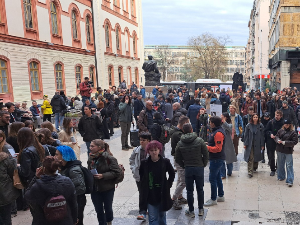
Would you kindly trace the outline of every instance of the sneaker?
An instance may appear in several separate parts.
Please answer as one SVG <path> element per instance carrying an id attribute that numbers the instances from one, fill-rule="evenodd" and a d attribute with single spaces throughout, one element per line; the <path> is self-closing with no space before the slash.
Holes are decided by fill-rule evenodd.
<path id="1" fill-rule="evenodd" d="M 204 206 L 207 207 L 217 205 L 217 200 L 213 201 L 215 200 L 209 199 L 205 204 L 204 202 Z"/>
<path id="2" fill-rule="evenodd" d="M 173 203 L 173 209 L 177 210 L 181 210 L 182 208 L 180 205 L 179 201 L 178 200 L 174 200 Z"/>
<path id="3" fill-rule="evenodd" d="M 232 174 L 227 174 L 228 176 L 232 176 Z"/>
<path id="4" fill-rule="evenodd" d="M 198 217 L 199 216 L 203 216 L 204 214 L 204 209 L 199 209 Z"/>
<path id="5" fill-rule="evenodd" d="M 271 171 L 270 176 L 275 176 L 275 171 Z"/>
<path id="6" fill-rule="evenodd" d="M 130 149 L 126 147 L 122 147 L 122 150 L 128 151 Z"/>
<path id="7" fill-rule="evenodd" d="M 218 195 L 217 200 L 217 202 L 225 202 L 225 197 L 223 196 L 224 197 L 219 197 Z"/>
<path id="8" fill-rule="evenodd" d="M 127 144 L 126 148 L 131 149 L 133 149 L 133 147 L 128 145 Z"/>
<path id="9" fill-rule="evenodd" d="M 248 174 L 248 177 L 251 178 L 253 177 L 253 174 Z"/>
<path id="10" fill-rule="evenodd" d="M 284 181 L 286 179 L 279 179 L 278 177 L 278 181 Z"/>
<path id="11" fill-rule="evenodd" d="M 294 185 L 291 183 L 287 183 L 288 187 L 292 187 Z"/>
<path id="12" fill-rule="evenodd" d="M 141 214 L 137 216 L 137 220 L 147 221 L 146 220 L 146 215 Z"/>
<path id="13" fill-rule="evenodd" d="M 191 212 L 188 210 L 186 210 L 185 213 L 185 215 L 190 217 L 193 218 L 195 217 L 195 213 L 193 211 Z"/>
<path id="14" fill-rule="evenodd" d="M 183 196 L 182 198 L 178 199 L 179 204 L 187 204 L 188 203 L 187 200 L 187 198 L 186 200 Z"/>

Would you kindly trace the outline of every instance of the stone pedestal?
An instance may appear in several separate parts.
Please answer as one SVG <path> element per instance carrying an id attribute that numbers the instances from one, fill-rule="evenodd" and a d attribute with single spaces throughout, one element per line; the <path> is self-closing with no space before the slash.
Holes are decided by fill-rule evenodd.
<path id="1" fill-rule="evenodd" d="M 160 83 L 160 79 L 161 75 L 160 73 L 150 72 L 146 72 L 145 75 L 145 86 L 154 86 L 158 85 L 159 87 Z"/>

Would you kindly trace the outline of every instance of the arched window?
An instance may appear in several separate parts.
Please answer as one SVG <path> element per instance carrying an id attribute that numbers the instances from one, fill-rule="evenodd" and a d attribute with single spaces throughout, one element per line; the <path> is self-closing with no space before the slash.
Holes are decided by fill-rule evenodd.
<path id="1" fill-rule="evenodd" d="M 0 89 L 0 93 L 7 93 L 9 92 L 8 81 L 8 72 L 7 65 L 6 61 L 5 61 L 1 59 L 0 60 L 0 86 L 1 84 Z"/>
<path id="2" fill-rule="evenodd" d="M 77 87 L 76 85 L 77 89 L 78 91 L 80 88 L 81 78 L 81 74 L 82 70 L 81 72 L 81 66 L 76 66 L 76 81 Z"/>
<path id="3" fill-rule="evenodd" d="M 118 73 L 119 85 L 122 81 L 123 75 L 123 69 L 124 68 L 120 67 L 118 69 Z"/>
<path id="4" fill-rule="evenodd" d="M 24 11 L 25 23 L 26 28 L 33 28 L 32 10 L 32 4 L 31 0 L 23 0 Z"/>
<path id="5" fill-rule="evenodd" d="M 52 30 L 52 34 L 58 34 L 58 26 L 57 11 L 56 4 L 55 6 L 54 2 L 51 2 L 51 16 Z"/>
<path id="6" fill-rule="evenodd" d="M 90 18 L 88 15 L 86 18 L 86 31 L 87 35 L 86 33 L 87 37 L 87 42 L 90 43 L 91 41 L 91 31 L 90 22 Z"/>
<path id="7" fill-rule="evenodd" d="M 136 54 L 137 53 L 136 50 L 136 37 L 134 34 L 133 39 L 133 53 Z"/>
<path id="8" fill-rule="evenodd" d="M 105 31 L 106 45 L 107 48 L 110 48 L 110 31 L 109 26 L 107 23 L 105 26 Z"/>
<path id="9" fill-rule="evenodd" d="M 112 67 L 109 67 L 108 70 L 108 74 L 109 86 L 112 86 L 112 82 L 113 84 L 112 79 L 112 75 L 113 77 L 112 71 Z"/>
<path id="10" fill-rule="evenodd" d="M 31 91 L 40 91 L 41 87 L 40 89 L 40 84 L 39 80 L 40 82 L 39 75 L 40 77 L 39 71 L 39 67 L 37 66 L 39 66 L 37 62 L 31 62 L 30 65 L 30 77 L 31 87 Z"/>
<path id="11" fill-rule="evenodd" d="M 89 70 L 89 76 L 91 83 L 92 81 L 91 87 L 94 88 L 95 87 L 95 83 L 94 74 L 95 76 L 94 72 L 94 68 L 92 65 Z"/>
<path id="12" fill-rule="evenodd" d="M 73 38 L 76 39 L 78 38 L 77 26 L 77 22 L 76 13 L 75 11 L 72 11 L 72 24 L 73 34 Z"/>
<path id="13" fill-rule="evenodd" d="M 55 67 L 56 84 L 56 89 L 59 90 L 64 90 L 63 72 L 63 68 L 61 64 L 56 64 Z"/>
<path id="14" fill-rule="evenodd" d="M 117 27 L 116 32 L 116 44 L 117 50 L 120 50 L 120 41 L 119 30 Z"/>

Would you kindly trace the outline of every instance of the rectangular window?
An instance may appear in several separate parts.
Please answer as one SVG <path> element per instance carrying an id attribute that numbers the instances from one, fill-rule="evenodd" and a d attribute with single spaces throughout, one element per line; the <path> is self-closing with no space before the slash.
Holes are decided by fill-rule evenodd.
<path id="1" fill-rule="evenodd" d="M 36 62 L 31 62 L 30 65 L 30 72 L 31 86 L 31 90 L 34 91 L 39 91 L 40 89 L 39 80 L 39 76 L 38 63 Z"/>
<path id="2" fill-rule="evenodd" d="M 8 93 L 8 89 L 7 72 L 7 63 L 5 61 L 1 60 L 0 61 L 0 85 L 1 85 L 0 89 L 0 93 Z"/>
<path id="3" fill-rule="evenodd" d="M 80 89 L 81 77 L 81 68 L 82 67 L 78 66 L 76 68 L 76 77 L 77 89 L 79 90 Z"/>
<path id="4" fill-rule="evenodd" d="M 23 0 L 24 11 L 25 23 L 26 28 L 33 28 L 32 13 L 32 5 L 31 0 Z"/>
<path id="5" fill-rule="evenodd" d="M 55 67 L 56 81 L 56 86 L 57 90 L 61 90 L 65 89 L 63 87 L 63 75 L 62 66 L 61 64 L 57 64 Z"/>
<path id="6" fill-rule="evenodd" d="M 112 86 L 112 68 L 110 67 L 109 66 L 108 71 L 109 85 L 110 86 Z"/>
<path id="7" fill-rule="evenodd" d="M 91 87 L 94 88 L 95 87 L 94 80 L 94 67 L 90 67 L 90 73 L 89 71 L 90 78 L 91 83 L 92 81 Z"/>

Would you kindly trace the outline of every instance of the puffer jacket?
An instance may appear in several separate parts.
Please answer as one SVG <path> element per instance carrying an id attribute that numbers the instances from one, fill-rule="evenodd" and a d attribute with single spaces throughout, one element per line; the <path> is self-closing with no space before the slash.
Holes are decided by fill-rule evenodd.
<path id="1" fill-rule="evenodd" d="M 276 147 L 276 151 L 279 152 L 286 154 L 293 154 L 294 148 L 295 144 L 296 146 L 298 142 L 298 137 L 297 133 L 293 130 L 281 128 L 277 133 L 275 137 Z M 284 142 L 283 144 L 276 143 L 279 141 L 277 140 L 280 140 Z"/>
<path id="2" fill-rule="evenodd" d="M 43 105 L 42 104 L 41 109 L 43 109 L 43 114 L 46 114 L 44 115 L 49 114 L 53 114 L 52 110 L 52 106 L 50 104 L 48 100 L 44 100 Z"/>
<path id="3" fill-rule="evenodd" d="M 28 203 L 31 207 L 31 211 L 33 218 L 32 225 L 72 225 L 76 224 L 77 220 L 77 212 L 78 212 L 76 195 L 75 188 L 70 178 L 63 176 L 56 175 L 52 176 L 44 175 L 39 179 L 34 178 L 29 187 L 25 193 L 25 198 Z M 63 195 L 66 200 L 68 213 L 66 217 L 62 220 L 58 222 L 53 223 L 46 220 L 43 209 L 46 201 L 52 197 L 58 195 Z"/>
<path id="4" fill-rule="evenodd" d="M 142 146 L 137 146 L 133 151 L 129 159 L 130 168 L 132 172 L 134 180 L 135 178 L 136 182 L 139 182 L 140 180 L 139 169 L 141 164 L 140 155 L 141 155 L 141 151 L 145 151 L 146 150 L 142 150 Z"/>
<path id="5" fill-rule="evenodd" d="M 76 195 L 80 195 L 85 194 L 86 188 L 85 184 L 84 175 L 81 169 L 81 161 L 77 160 L 73 160 L 75 161 L 69 161 L 65 166 L 61 168 L 61 175 L 69 177 L 72 181 L 75 187 L 76 193 Z"/>
<path id="6" fill-rule="evenodd" d="M 62 96 L 58 95 L 54 95 L 51 101 L 51 103 L 50 103 L 53 109 L 53 113 L 60 113 L 67 108 L 66 104 Z"/>
<path id="7" fill-rule="evenodd" d="M 128 122 L 126 123 L 132 122 L 132 110 L 130 105 L 123 102 L 122 101 L 119 105 L 120 114 L 119 117 L 119 121 L 122 122 Z"/>
<path id="8" fill-rule="evenodd" d="M 37 168 L 41 166 L 42 162 L 41 164 L 40 158 L 36 149 L 34 146 L 29 146 L 23 150 L 20 156 L 19 155 L 20 159 L 19 163 L 20 165 L 18 168 L 19 175 L 23 185 L 27 186 L 33 178 L 35 176 L 36 170 Z"/>
<path id="9" fill-rule="evenodd" d="M 97 170 L 98 174 L 102 174 L 104 178 L 100 179 L 95 179 L 94 182 L 94 191 L 97 192 L 102 192 L 110 190 L 114 188 L 115 188 L 115 186 L 114 179 L 118 177 L 120 175 L 121 171 L 118 164 L 117 159 L 109 154 L 108 152 L 104 152 L 99 158 L 93 159 L 89 158 L 88 163 L 88 167 L 90 170 L 95 168 Z"/>
<path id="10" fill-rule="evenodd" d="M 185 117 L 187 114 L 187 110 L 183 108 L 180 108 L 176 110 L 175 109 L 172 120 L 171 121 L 171 125 L 176 126 L 178 125 L 178 123 L 180 116 L 184 115 Z"/>
<path id="11" fill-rule="evenodd" d="M 5 152 L 0 152 L 0 207 L 7 205 L 11 203 L 15 200 L 16 200 L 19 195 L 19 191 L 13 186 L 13 175 L 15 170 L 17 169 L 15 160 L 7 153 Z"/>
<path id="12" fill-rule="evenodd" d="M 204 167 L 207 165 L 209 156 L 206 144 L 204 143 L 203 139 L 199 138 L 195 133 L 190 133 L 186 134 L 182 134 L 180 142 L 177 145 L 175 152 L 175 161 L 183 168 L 188 167 L 186 166 L 199 167 Z"/>

